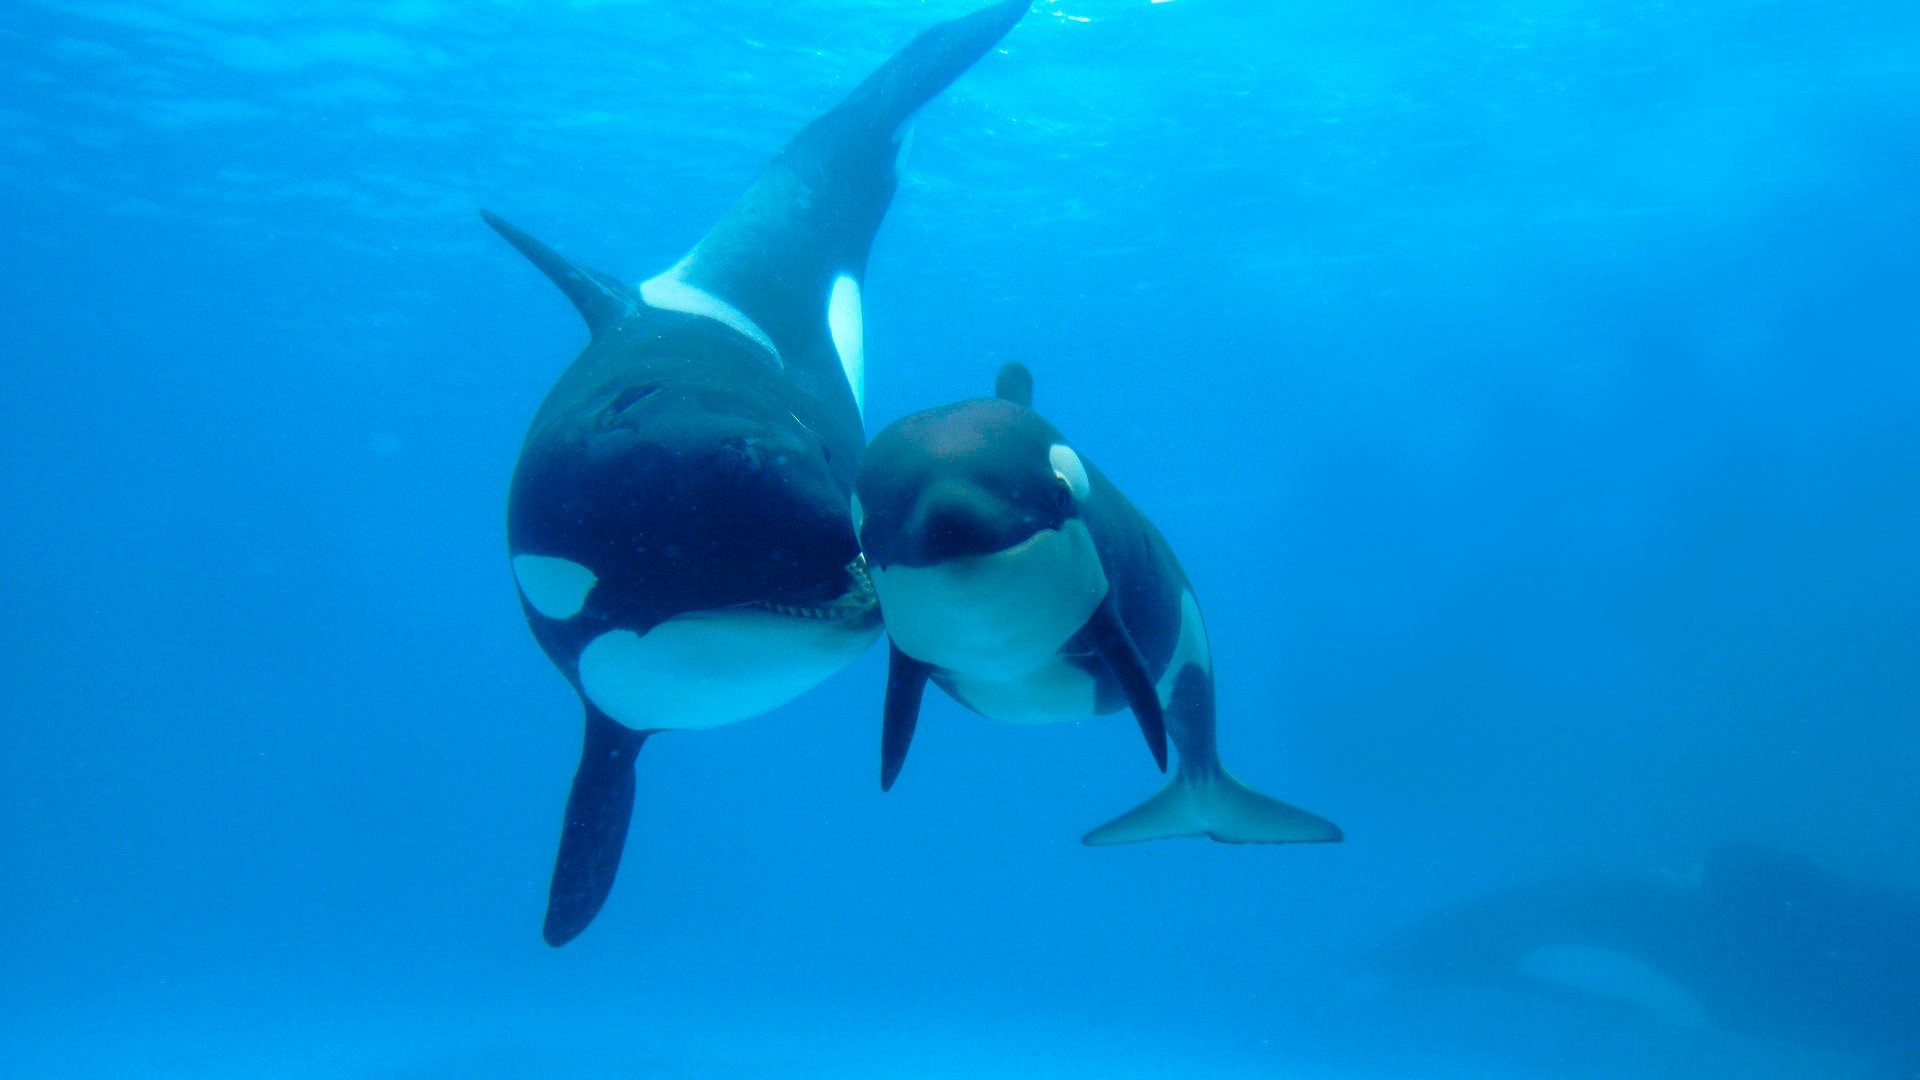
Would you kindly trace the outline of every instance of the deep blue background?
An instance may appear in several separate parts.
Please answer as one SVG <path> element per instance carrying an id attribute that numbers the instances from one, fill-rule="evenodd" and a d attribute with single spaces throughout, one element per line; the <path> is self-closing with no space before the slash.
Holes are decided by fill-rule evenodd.
<path id="1" fill-rule="evenodd" d="M 1909 3 L 1438 3 L 1046 2 L 923 117 L 867 282 L 868 425 L 986 389 L 1002 360 L 1029 363 L 1043 409 L 1164 528 L 1195 578 L 1215 637 L 1224 757 L 1244 779 L 1345 825 L 1341 847 L 1241 848 L 1185 842 L 1088 851 L 1076 839 L 1159 783 L 1124 717 L 1028 731 L 931 703 L 906 777 L 885 799 L 875 785 L 881 654 L 765 719 L 649 743 L 623 880 L 589 935 L 556 953 L 536 933 L 578 730 L 577 705 L 524 630 L 502 549 L 504 488 L 526 420 L 585 334 L 561 297 L 477 222 L 486 204 L 582 260 L 637 281 L 676 260 L 789 134 L 918 29 L 970 2 L 446 3 L 23 0 L 0 13 L 0 506 L 0 999 L 0 1069 L 20 1076 L 935 1075 L 1533 1074 L 1588 1065 L 1618 1030 L 1520 1010 L 1392 1053 L 1396 1025 L 1326 1006 L 1377 934 L 1485 889 L 1566 872 L 1689 865 L 1722 839 L 1763 840 L 1879 883 L 1918 889 L 1920 730 L 1920 9 Z M 1633 1027 L 1654 1070 L 1811 1075 L 1858 1065 L 1718 1036 Z"/>

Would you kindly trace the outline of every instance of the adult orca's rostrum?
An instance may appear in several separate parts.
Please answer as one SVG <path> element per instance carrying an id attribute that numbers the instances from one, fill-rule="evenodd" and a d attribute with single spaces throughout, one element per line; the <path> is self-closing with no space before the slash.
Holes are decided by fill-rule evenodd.
<path id="1" fill-rule="evenodd" d="M 782 705 L 850 662 L 878 635 L 880 621 L 848 512 L 855 467 L 864 442 L 860 411 L 864 367 L 861 288 L 871 244 L 896 186 L 896 160 L 912 114 L 987 52 L 1027 11 L 1029 0 L 1008 0 L 925 31 L 791 140 L 740 199 L 677 265 L 636 286 L 579 265 L 491 213 L 485 220 L 561 288 L 587 322 L 592 340 L 554 386 L 531 424 L 510 487 L 507 534 L 513 571 L 533 634 L 585 704 L 583 754 L 569 795 L 543 930 L 555 947 L 576 937 L 598 913 L 611 889 L 633 810 L 635 756 L 651 733 L 732 723 Z"/>

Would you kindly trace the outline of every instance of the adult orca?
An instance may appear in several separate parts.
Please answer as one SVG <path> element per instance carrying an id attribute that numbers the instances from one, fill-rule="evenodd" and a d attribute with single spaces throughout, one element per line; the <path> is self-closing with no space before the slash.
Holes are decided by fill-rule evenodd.
<path id="1" fill-rule="evenodd" d="M 1618 873 L 1550 879 L 1472 898 L 1392 933 L 1370 953 L 1366 968 L 1429 1004 L 1436 988 L 1476 988 L 1628 1010 L 1654 1021 L 1682 1029 L 1707 1029 L 1870 1056 L 1892 1073 L 1905 1076 L 1920 1064 L 1920 894 L 1833 874 L 1802 855 L 1736 842 L 1721 846 L 1689 872 Z"/>
<path id="2" fill-rule="evenodd" d="M 631 817 L 636 753 L 653 733 L 731 723 L 779 707 L 850 662 L 879 634 L 878 617 L 849 515 L 849 497 L 862 444 L 863 324 L 861 288 L 871 244 L 896 186 L 896 161 L 910 117 L 1001 39 L 1028 9 L 1029 0 L 1007 0 L 924 31 L 787 144 L 736 203 L 675 266 L 635 286 L 579 265 L 490 212 L 484 219 L 561 289 L 587 323 L 592 339 L 554 386 L 532 421 L 510 484 L 507 538 L 513 573 L 533 635 L 583 701 L 586 717 L 582 757 L 569 795 L 544 927 L 545 941 L 556 947 L 576 937 L 600 911 L 612 886 Z"/>
<path id="3" fill-rule="evenodd" d="M 904 761 L 929 679 L 975 713 L 1016 724 L 1068 721 L 1131 707 L 1159 767 L 1165 771 L 1169 738 L 1179 753 L 1179 768 L 1159 795 L 1085 836 L 1084 843 L 1100 845 L 1200 834 L 1229 843 L 1337 841 L 1343 835 L 1334 823 L 1246 788 L 1222 768 L 1216 746 L 1213 671 L 1205 628 L 1187 576 L 1161 533 L 1032 406 L 1032 378 L 1023 365 L 1011 364 L 1002 369 L 994 398 L 969 400 L 905 417 L 878 433 L 859 466 L 853 513 L 890 639 L 889 677 L 884 703 L 881 786 L 890 789 Z"/>

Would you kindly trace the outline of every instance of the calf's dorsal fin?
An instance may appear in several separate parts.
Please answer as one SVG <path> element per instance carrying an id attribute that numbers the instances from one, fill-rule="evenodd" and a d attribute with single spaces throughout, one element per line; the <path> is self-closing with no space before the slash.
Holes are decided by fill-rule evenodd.
<path id="1" fill-rule="evenodd" d="M 1018 362 L 1007 362 L 1000 370 L 996 379 L 995 394 L 997 398 L 1031 408 L 1033 393 L 1033 378 L 1029 368 Z"/>

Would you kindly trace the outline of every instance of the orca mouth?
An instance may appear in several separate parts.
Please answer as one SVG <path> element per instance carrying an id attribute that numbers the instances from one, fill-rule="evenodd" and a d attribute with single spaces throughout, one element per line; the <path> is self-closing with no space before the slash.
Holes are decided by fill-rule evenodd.
<path id="1" fill-rule="evenodd" d="M 861 629 L 879 622 L 878 602 L 864 554 L 860 554 L 844 567 L 839 577 L 815 592 L 838 591 L 817 601 L 810 596 L 796 596 L 787 600 L 750 601 L 746 606 L 779 615 L 809 621 L 846 624 Z"/>

